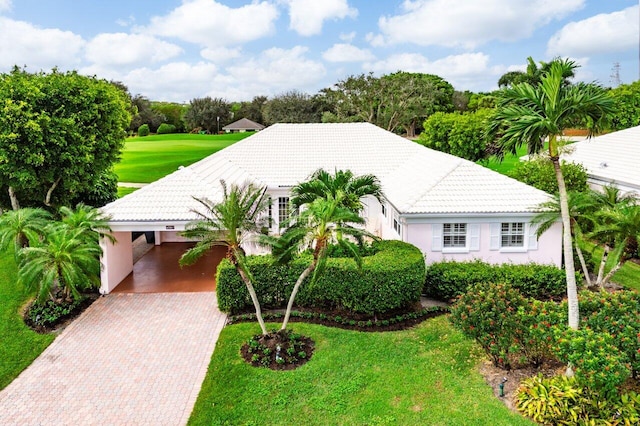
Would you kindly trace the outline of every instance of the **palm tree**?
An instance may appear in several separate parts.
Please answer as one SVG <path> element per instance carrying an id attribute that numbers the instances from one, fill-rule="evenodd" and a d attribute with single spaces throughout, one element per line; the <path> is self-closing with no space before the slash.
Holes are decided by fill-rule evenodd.
<path id="1" fill-rule="evenodd" d="M 376 176 L 368 174 L 355 177 L 350 170 L 336 170 L 334 174 L 329 173 L 323 169 L 317 169 L 306 182 L 300 183 L 293 188 L 291 192 L 293 197 L 291 201 L 293 207 L 298 208 L 305 204 L 311 204 L 316 198 L 334 199 L 338 200 L 339 205 L 358 213 L 363 209 L 362 198 L 368 195 L 374 196 L 380 202 L 383 196 L 380 182 Z"/>
<path id="2" fill-rule="evenodd" d="M 498 106 L 489 126 L 488 130 L 491 135 L 498 138 L 500 156 L 507 152 L 515 153 L 522 144 L 526 144 L 530 154 L 537 153 L 544 149 L 545 140 L 548 140 L 548 155 L 553 164 L 558 184 L 561 216 L 563 225 L 563 248 L 567 286 L 569 317 L 569 327 L 575 329 L 579 328 L 579 310 L 572 249 L 571 222 L 566 187 L 559 160 L 560 152 L 559 137 L 567 126 L 578 120 L 588 123 L 589 136 L 600 131 L 609 115 L 614 111 L 613 103 L 603 88 L 597 85 L 580 83 L 573 85 L 564 85 L 565 75 L 578 67 L 571 60 L 554 60 L 542 75 L 540 85 L 534 86 L 525 82 L 500 91 Z"/>
<path id="3" fill-rule="evenodd" d="M 42 303 L 48 298 L 55 300 L 61 290 L 67 301 L 81 297 L 80 290 L 97 287 L 99 283 L 100 264 L 99 260 L 100 250 L 98 244 L 88 243 L 81 229 L 72 230 L 65 226 L 58 224 L 48 227 L 45 239 L 37 242 L 32 246 L 23 249 L 18 274 L 18 279 L 28 290 L 37 289 L 37 302 Z"/>
<path id="4" fill-rule="evenodd" d="M 44 230 L 51 216 L 47 211 L 39 208 L 23 208 L 16 210 L 9 210 L 0 215 L 0 251 L 4 251 L 13 245 L 15 255 L 17 260 L 21 249 L 40 240 L 43 236 Z"/>
<path id="5" fill-rule="evenodd" d="M 348 254 L 350 252 L 360 267 L 361 260 L 357 246 L 342 236 L 351 236 L 359 239 L 365 236 L 374 237 L 363 229 L 354 227 L 349 224 L 363 224 L 365 220 L 352 210 L 343 206 L 338 198 L 317 198 L 305 204 L 306 208 L 284 232 L 279 238 L 264 238 L 270 241 L 272 248 L 272 253 L 277 263 L 287 263 L 297 254 L 306 249 L 312 249 L 312 261 L 303 271 L 297 280 L 291 292 L 281 330 L 286 329 L 297 293 L 303 282 L 311 275 L 309 285 L 314 285 L 323 271 L 326 264 L 327 248 L 330 243 L 335 242 L 342 246 Z"/>
<path id="6" fill-rule="evenodd" d="M 254 305 L 257 318 L 263 334 L 268 334 L 262 317 L 261 308 L 253 284 L 253 276 L 246 263 L 245 253 L 241 245 L 259 232 L 264 220 L 264 213 L 268 206 L 268 198 L 266 194 L 266 187 L 259 187 L 251 183 L 246 183 L 242 185 L 232 185 L 228 188 L 226 182 L 221 180 L 223 195 L 222 201 L 215 203 L 206 199 L 195 198 L 204 208 L 204 212 L 193 210 L 200 219 L 188 223 L 182 235 L 188 238 L 195 238 L 199 240 L 195 246 L 185 252 L 179 261 L 181 266 L 192 264 L 199 258 L 215 246 L 223 246 L 227 248 L 227 257 L 235 267 L 246 286 Z"/>
<path id="7" fill-rule="evenodd" d="M 108 224 L 108 217 L 106 217 L 96 208 L 80 203 L 74 209 L 64 206 L 60 207 L 59 211 L 62 223 L 72 229 L 80 229 L 84 231 L 82 235 L 90 241 L 98 243 L 101 238 L 106 238 L 113 242 L 117 240 L 111 235 L 111 229 Z"/>

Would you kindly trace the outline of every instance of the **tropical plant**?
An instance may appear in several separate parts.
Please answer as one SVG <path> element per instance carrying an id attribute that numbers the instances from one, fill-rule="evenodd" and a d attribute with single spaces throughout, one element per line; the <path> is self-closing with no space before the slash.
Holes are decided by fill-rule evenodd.
<path id="1" fill-rule="evenodd" d="M 83 229 L 71 229 L 64 224 L 54 223 L 47 228 L 46 237 L 32 246 L 21 249 L 21 260 L 18 273 L 18 280 L 29 290 L 37 290 L 37 302 L 41 304 L 48 298 L 56 300 L 60 291 L 65 301 L 78 300 L 81 296 L 80 291 L 99 286 L 100 263 L 99 258 L 101 251 L 97 243 L 88 242 Z"/>
<path id="2" fill-rule="evenodd" d="M 554 168 L 558 185 L 561 215 L 563 226 L 563 244 L 567 289 L 569 316 L 569 326 L 574 329 L 579 328 L 579 311 L 576 281 L 572 250 L 571 224 L 566 187 L 560 165 L 560 148 L 559 137 L 564 129 L 577 120 L 585 120 L 590 136 L 600 131 L 613 110 L 613 103 L 603 88 L 595 84 L 580 83 L 573 85 L 564 84 L 567 75 L 578 67 L 573 61 L 557 59 L 551 62 L 548 70 L 542 74 L 540 85 L 534 86 L 528 83 L 517 84 L 499 92 L 499 103 L 488 128 L 489 134 L 498 139 L 499 148 L 498 157 L 502 158 L 506 152 L 515 154 L 522 144 L 526 144 L 529 154 L 539 153 L 544 148 L 545 140 L 548 140 L 548 154 Z"/>
<path id="3" fill-rule="evenodd" d="M 62 223 L 72 229 L 79 229 L 83 231 L 81 236 L 87 239 L 89 243 L 94 243 L 98 244 L 101 238 L 106 238 L 113 242 L 117 240 L 111 235 L 111 230 L 108 224 L 108 217 L 105 217 L 98 209 L 79 203 L 74 210 L 65 206 L 60 207 L 59 211 Z"/>
<path id="4" fill-rule="evenodd" d="M 5 211 L 0 217 L 0 251 L 3 251 L 13 245 L 14 253 L 16 261 L 21 249 L 40 240 L 44 233 L 44 229 L 51 217 L 47 211 L 39 208 L 21 208 L 23 209 Z"/>
<path id="5" fill-rule="evenodd" d="M 364 219 L 351 209 L 342 205 L 343 199 L 338 198 L 317 198 L 309 203 L 305 204 L 305 208 L 295 219 L 279 238 L 266 237 L 263 239 L 272 246 L 272 253 L 277 263 L 289 263 L 295 255 L 306 249 L 312 249 L 312 259 L 310 263 L 302 272 L 295 283 L 288 302 L 281 330 L 286 329 L 294 302 L 299 289 L 303 282 L 310 276 L 309 286 L 313 286 L 324 270 L 327 258 L 327 245 L 333 242 L 339 244 L 345 252 L 350 253 L 358 265 L 361 266 L 361 258 L 357 246 L 343 236 L 349 236 L 360 239 L 366 236 L 374 237 L 362 228 L 352 226 L 349 224 L 364 224 Z M 295 193 L 299 193 L 299 188 L 295 188 Z"/>
<path id="6" fill-rule="evenodd" d="M 259 187 L 252 183 L 245 183 L 241 185 L 232 184 L 229 188 L 225 181 L 221 180 L 223 198 L 220 202 L 215 202 L 202 198 L 195 198 L 204 208 L 204 212 L 194 208 L 193 212 L 198 215 L 198 219 L 187 224 L 186 228 L 182 235 L 188 238 L 198 238 L 196 245 L 185 252 L 180 259 L 180 266 L 192 264 L 214 246 L 223 246 L 227 248 L 227 257 L 236 268 L 245 284 L 253 302 L 257 318 L 263 334 L 267 335 L 267 330 L 262 317 L 261 308 L 253 284 L 253 276 L 246 264 L 245 252 L 241 245 L 260 232 L 265 219 L 263 214 L 267 208 L 269 200 L 266 194 L 266 187 Z"/>

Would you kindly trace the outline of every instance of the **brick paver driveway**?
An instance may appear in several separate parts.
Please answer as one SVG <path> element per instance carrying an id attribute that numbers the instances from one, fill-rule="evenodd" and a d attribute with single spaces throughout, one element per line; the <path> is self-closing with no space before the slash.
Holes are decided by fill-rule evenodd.
<path id="1" fill-rule="evenodd" d="M 25 371 L 0 393 L 0 425 L 177 425 L 186 423 L 196 399 L 218 336 L 225 322 L 225 316 L 218 311 L 214 292 L 200 293 L 112 294 L 98 300 L 63 332 Z"/>

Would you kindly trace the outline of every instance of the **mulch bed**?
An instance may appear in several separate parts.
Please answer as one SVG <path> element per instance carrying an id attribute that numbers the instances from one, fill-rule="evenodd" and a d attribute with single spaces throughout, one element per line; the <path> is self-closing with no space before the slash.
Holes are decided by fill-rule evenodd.
<path id="1" fill-rule="evenodd" d="M 254 360 L 254 354 L 250 352 L 248 342 L 241 347 L 241 355 L 246 362 L 256 367 L 265 367 L 274 370 L 293 370 L 307 363 L 312 356 L 314 351 L 315 344 L 313 340 L 306 336 L 300 336 L 298 340 L 302 343 L 301 347 L 295 349 L 295 358 L 292 362 L 287 355 L 287 350 L 291 345 L 289 339 L 284 337 L 282 333 L 271 333 L 259 337 L 258 342 L 270 350 L 269 364 Z M 288 362 L 281 363 L 277 363 L 276 354 L 280 355 L 281 359 L 286 359 Z M 305 354 L 304 358 L 298 355 L 302 350 Z"/>

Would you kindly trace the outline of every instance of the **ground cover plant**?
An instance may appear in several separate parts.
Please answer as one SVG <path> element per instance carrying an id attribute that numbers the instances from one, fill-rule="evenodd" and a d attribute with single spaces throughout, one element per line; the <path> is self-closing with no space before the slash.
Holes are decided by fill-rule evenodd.
<path id="1" fill-rule="evenodd" d="M 1 338 L 0 351 L 0 389 L 4 388 L 28 366 L 54 339 L 55 335 L 40 335 L 26 326 L 21 315 L 22 309 L 32 295 L 26 292 L 22 286 L 18 285 L 17 278 L 17 269 L 12 250 L 0 251 L 0 334 Z"/>
<path id="2" fill-rule="evenodd" d="M 177 170 L 179 166 L 187 166 L 204 158 L 230 145 L 251 135 L 251 133 L 231 133 L 220 135 L 178 134 L 151 135 L 144 137 L 133 137 L 126 140 L 121 161 L 114 166 L 119 182 L 150 183 Z"/>
<path id="3" fill-rule="evenodd" d="M 294 371 L 274 371 L 263 368 L 254 368 L 242 359 L 237 348 L 259 330 L 257 323 L 244 323 L 225 327 L 220 336 L 199 396 L 189 421 L 190 425 L 231 424 L 299 424 L 322 425 L 353 424 L 383 425 L 402 424 L 462 424 L 529 425 L 534 424 L 506 408 L 494 395 L 475 368 L 483 357 L 477 346 L 452 327 L 445 316 L 423 322 L 414 328 L 400 332 L 364 333 L 301 323 L 296 324 L 296 332 L 314 337 L 315 349 L 312 360 Z"/>

